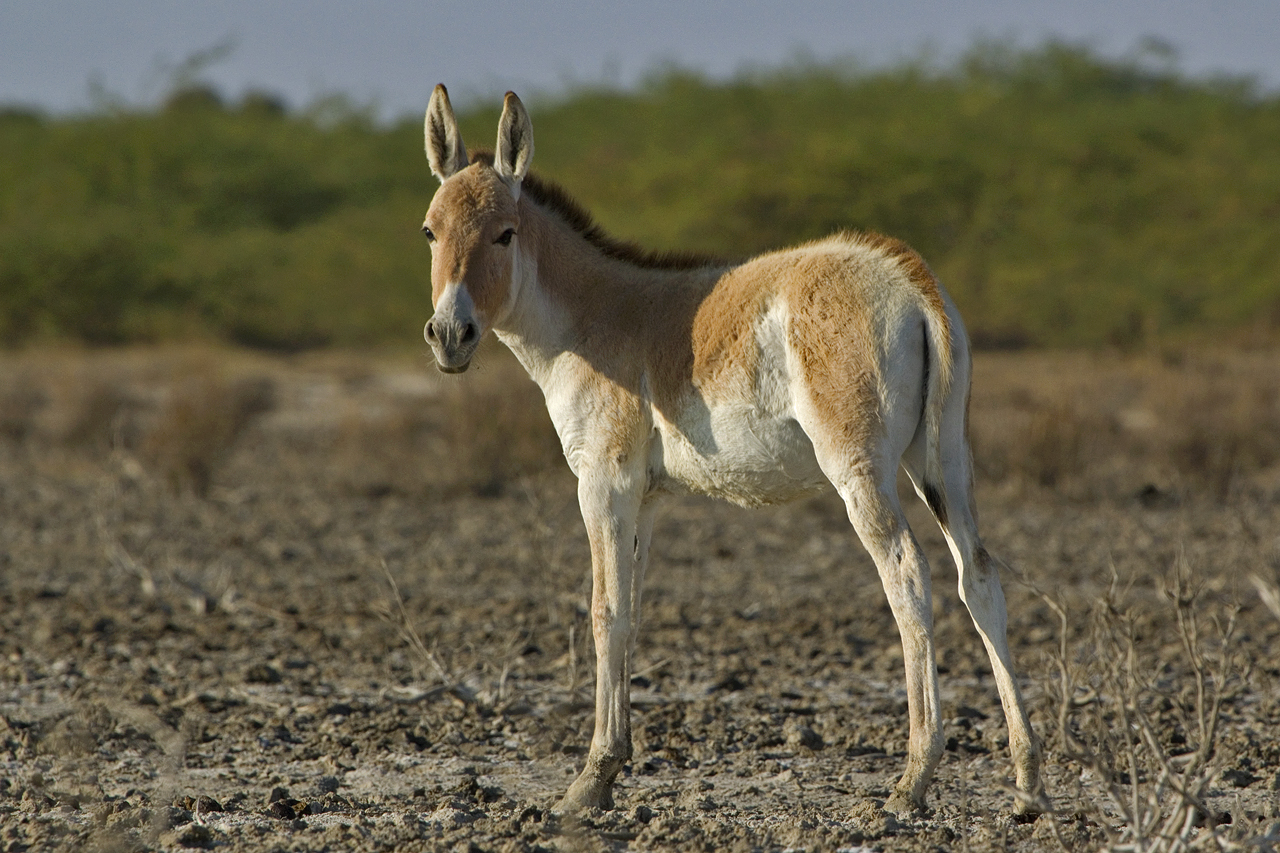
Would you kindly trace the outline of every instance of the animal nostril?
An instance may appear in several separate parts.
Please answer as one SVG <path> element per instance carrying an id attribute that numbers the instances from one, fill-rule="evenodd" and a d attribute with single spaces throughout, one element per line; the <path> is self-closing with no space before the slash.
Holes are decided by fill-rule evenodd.
<path id="1" fill-rule="evenodd" d="M 434 341 L 437 337 L 433 321 L 429 321 L 426 325 L 426 335 L 428 340 Z"/>
<path id="2" fill-rule="evenodd" d="M 461 340 L 464 344 L 472 342 L 478 336 L 478 329 L 474 323 L 467 323 L 463 334 Z"/>

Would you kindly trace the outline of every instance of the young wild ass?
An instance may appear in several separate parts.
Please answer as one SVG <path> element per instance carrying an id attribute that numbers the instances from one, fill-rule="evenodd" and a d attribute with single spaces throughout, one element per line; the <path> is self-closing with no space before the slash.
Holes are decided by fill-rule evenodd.
<path id="1" fill-rule="evenodd" d="M 632 754 L 629 691 L 641 596 L 656 505 L 663 494 L 703 492 L 749 507 L 777 503 L 833 485 L 844 500 L 852 525 L 876 564 L 904 645 L 910 728 L 907 767 L 885 808 L 900 814 L 923 808 L 925 790 L 943 749 L 933 634 L 929 568 L 896 497 L 896 471 L 901 464 L 938 521 L 959 569 L 959 589 L 988 652 L 1009 728 L 1009 741 L 1024 811 L 1038 793 L 1039 751 L 1013 674 L 1006 636 L 1006 607 L 995 563 L 981 543 L 976 526 L 966 425 L 971 363 L 967 338 L 957 310 L 921 258 L 903 243 L 875 234 L 844 233 L 738 264 L 647 254 L 606 237 L 562 190 L 528 173 L 534 149 L 530 118 L 514 93 L 506 94 L 495 153 L 468 157 L 444 86 L 436 86 L 425 117 L 426 154 L 440 183 L 422 228 L 432 245 L 432 316 L 424 330 L 442 372 L 464 372 L 486 333 L 493 330 L 539 385 L 574 475 L 592 556 L 592 626 L 597 658 L 595 729 L 585 767 L 559 804 L 561 810 L 611 806 L 614 778 Z"/>

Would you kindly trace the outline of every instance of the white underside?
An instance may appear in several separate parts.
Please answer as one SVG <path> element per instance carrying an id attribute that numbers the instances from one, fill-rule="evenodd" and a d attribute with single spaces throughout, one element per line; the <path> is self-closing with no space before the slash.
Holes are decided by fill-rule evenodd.
<path id="1" fill-rule="evenodd" d="M 752 397 L 709 402 L 700 395 L 689 401 L 674 424 L 654 411 L 655 437 L 650 454 L 650 488 L 656 491 L 702 493 L 749 507 L 782 502 L 829 486 L 816 460 L 812 443 L 797 421 L 795 399 L 805 391 L 789 356 L 786 340 L 786 311 L 779 300 L 761 318 L 756 327 L 757 365 Z"/>

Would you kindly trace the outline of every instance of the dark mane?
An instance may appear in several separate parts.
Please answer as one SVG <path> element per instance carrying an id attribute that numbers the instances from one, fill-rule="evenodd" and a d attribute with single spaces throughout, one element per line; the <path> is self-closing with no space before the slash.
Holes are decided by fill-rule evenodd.
<path id="1" fill-rule="evenodd" d="M 560 186 L 529 173 L 522 182 L 522 193 L 544 209 L 554 214 L 595 248 L 608 257 L 647 269 L 696 269 L 726 265 L 725 260 L 712 256 L 689 252 L 655 252 L 644 249 L 631 242 L 618 240 L 610 236 L 595 222 L 590 214 Z M 493 153 L 487 150 L 471 151 L 470 162 L 493 166 Z"/>

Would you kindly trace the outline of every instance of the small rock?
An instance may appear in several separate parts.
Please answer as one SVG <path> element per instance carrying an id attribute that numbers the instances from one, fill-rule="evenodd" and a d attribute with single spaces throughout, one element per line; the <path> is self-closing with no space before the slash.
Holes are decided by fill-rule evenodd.
<path id="1" fill-rule="evenodd" d="M 1201 826 L 1210 827 L 1226 825 L 1231 825 L 1234 820 L 1233 816 L 1229 811 L 1217 812 L 1207 815 L 1202 812 L 1197 811 L 1196 815 L 1195 826 Z"/>
<path id="2" fill-rule="evenodd" d="M 633 816 L 636 821 L 646 824 L 650 822 L 654 813 L 650 807 L 643 805 L 639 805 L 634 809 Z"/>
<path id="3" fill-rule="evenodd" d="M 220 803 L 207 795 L 201 795 L 194 798 L 190 796 L 181 796 L 176 798 L 173 803 L 175 807 L 202 814 L 226 811 Z"/>
<path id="4" fill-rule="evenodd" d="M 151 809 L 143 807 L 132 808 L 127 806 L 116 811 L 107 821 L 109 827 L 120 829 L 129 829 L 145 825 L 151 822 L 153 815 Z"/>
<path id="5" fill-rule="evenodd" d="M 895 815 L 885 810 L 881 802 L 869 800 L 862 800 L 853 806 L 848 816 L 849 820 L 866 839 L 876 839 L 895 832 L 902 827 Z"/>
<path id="6" fill-rule="evenodd" d="M 31 789 L 25 789 L 20 800 L 23 809 L 37 812 L 41 812 L 52 808 L 56 805 L 55 801 L 45 793 Z"/>
<path id="7" fill-rule="evenodd" d="M 1223 772 L 1221 779 L 1237 788 L 1245 788 L 1250 786 L 1260 778 L 1244 769 L 1237 768 Z"/>
<path id="8" fill-rule="evenodd" d="M 261 663 L 249 667 L 245 672 L 243 677 L 245 682 L 249 683 L 266 684 L 277 684 L 281 682 L 282 678 L 281 673 L 273 667 L 267 664 Z"/>
<path id="9" fill-rule="evenodd" d="M 695 785 L 686 789 L 677 797 L 676 804 L 683 808 L 701 811 L 714 811 L 717 807 L 715 801 L 704 793 L 701 785 Z"/>
<path id="10" fill-rule="evenodd" d="M 322 795 L 319 799 L 311 801 L 308 805 L 308 814 L 314 815 L 316 814 L 351 811 L 353 807 L 351 802 L 335 792 L 330 792 Z"/>
<path id="11" fill-rule="evenodd" d="M 296 820 L 309 813 L 309 804 L 288 797 L 273 801 L 267 810 L 268 814 L 282 820 Z"/>
<path id="12" fill-rule="evenodd" d="M 472 800 L 481 803 L 489 804 L 494 803 L 503 798 L 504 792 L 500 787 L 481 785 L 474 775 L 467 775 L 451 792 L 458 797 Z"/>
<path id="13" fill-rule="evenodd" d="M 784 726 L 784 734 L 787 745 L 792 748 L 804 748 L 816 751 L 823 749 L 825 745 L 823 738 L 810 727 L 801 723 L 792 717 Z"/>
<path id="14" fill-rule="evenodd" d="M 448 800 L 428 817 L 428 821 L 445 830 L 455 829 L 469 824 L 484 816 L 483 812 L 470 810 L 464 803 L 457 800 Z"/>
<path id="15" fill-rule="evenodd" d="M 275 800 L 268 806 L 267 813 L 271 816 L 283 820 L 294 819 L 296 816 L 291 807 L 287 804 L 285 800 Z"/>
<path id="16" fill-rule="evenodd" d="M 323 794 L 336 792 L 340 786 L 339 780 L 334 776 L 328 775 L 320 778 L 317 782 L 317 789 Z"/>
<path id="17" fill-rule="evenodd" d="M 711 691 L 738 692 L 746 689 L 749 685 L 737 674 L 730 674 L 715 682 L 711 687 Z"/>
<path id="18" fill-rule="evenodd" d="M 193 813 L 188 809 L 178 806 L 171 806 L 166 811 L 165 816 L 166 826 L 180 826 L 192 822 L 194 818 Z"/>
<path id="19" fill-rule="evenodd" d="M 1179 496 L 1173 492 L 1162 490 L 1153 484 L 1147 483 L 1133 495 L 1140 505 L 1148 509 L 1160 509 L 1176 507 L 1179 503 Z"/>
<path id="20" fill-rule="evenodd" d="M 213 846 L 214 836 L 209 827 L 203 824 L 193 823 L 178 830 L 165 834 L 163 847 L 175 845 L 186 848 L 208 848 Z"/>

